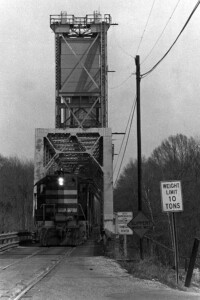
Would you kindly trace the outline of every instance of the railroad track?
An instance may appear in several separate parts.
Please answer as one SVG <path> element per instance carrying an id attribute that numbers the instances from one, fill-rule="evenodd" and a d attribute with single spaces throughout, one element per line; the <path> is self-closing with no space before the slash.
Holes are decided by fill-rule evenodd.
<path id="1" fill-rule="evenodd" d="M 26 293 L 46 276 L 61 263 L 66 257 L 70 256 L 75 248 L 69 247 L 50 247 L 46 248 L 32 247 L 18 247 L 15 251 L 10 250 L 0 255 L 0 299 L 10 299 L 12 300 L 23 299 L 23 297 Z M 27 254 L 26 251 L 31 252 Z M 6 263 L 4 266 L 4 261 Z"/>
<path id="2" fill-rule="evenodd" d="M 8 265 L 1 267 L 0 266 L 0 271 L 2 271 L 8 269 L 10 267 L 20 263 L 22 261 L 30 258 L 39 254 L 39 253 L 41 254 L 44 250 L 43 248 L 42 250 L 38 250 L 33 253 L 33 254 L 26 256 L 25 257 L 18 260 L 12 263 L 9 263 Z"/>

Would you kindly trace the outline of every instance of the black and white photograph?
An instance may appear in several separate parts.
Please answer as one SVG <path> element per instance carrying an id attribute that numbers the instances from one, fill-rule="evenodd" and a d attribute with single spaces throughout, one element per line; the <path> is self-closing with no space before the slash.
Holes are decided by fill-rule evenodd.
<path id="1" fill-rule="evenodd" d="M 138 300 L 200 300 L 200 78 L 200 0 L 18 0 L 0 0 L 0 230 L 0 299 L 67 300 L 101 300 L 105 299 Z"/>

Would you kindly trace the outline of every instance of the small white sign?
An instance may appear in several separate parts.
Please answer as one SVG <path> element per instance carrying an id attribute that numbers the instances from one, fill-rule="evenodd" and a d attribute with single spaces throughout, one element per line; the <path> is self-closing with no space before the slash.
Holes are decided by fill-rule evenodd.
<path id="1" fill-rule="evenodd" d="M 118 224 L 118 234 L 127 235 L 132 235 L 133 233 L 133 231 L 128 227 L 127 226 L 127 225 L 122 224 Z"/>
<path id="2" fill-rule="evenodd" d="M 117 231 L 118 234 L 128 235 L 132 235 L 133 233 L 133 232 L 127 225 L 133 217 L 133 213 L 131 212 L 117 212 L 117 219 L 116 223 Z"/>
<path id="3" fill-rule="evenodd" d="M 133 213 L 131 212 L 117 212 L 118 219 L 119 218 L 124 218 L 124 217 L 128 218 L 132 218 L 133 217 Z"/>
<path id="4" fill-rule="evenodd" d="M 183 211 L 182 193 L 181 186 L 181 181 L 168 181 L 164 182 L 161 182 L 161 192 L 162 208 L 163 212 L 178 212 Z"/>
<path id="5" fill-rule="evenodd" d="M 131 212 L 118 212 L 117 215 L 118 224 L 126 224 L 132 219 L 133 215 L 133 213 Z"/>

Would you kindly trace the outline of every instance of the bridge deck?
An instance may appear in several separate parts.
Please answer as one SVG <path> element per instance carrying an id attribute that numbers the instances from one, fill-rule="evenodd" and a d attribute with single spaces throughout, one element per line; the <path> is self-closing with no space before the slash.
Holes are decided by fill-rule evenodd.
<path id="1" fill-rule="evenodd" d="M 16 299 L 53 300 L 57 299 L 62 300 L 77 300 L 128 299 L 151 299 L 155 300 L 162 299 L 199 299 L 199 294 L 184 292 L 173 290 L 165 286 L 160 283 L 137 279 L 128 274 L 127 271 L 121 268 L 115 260 L 101 256 L 103 253 L 103 246 L 89 240 L 86 244 L 78 247 L 52 247 L 48 248 L 34 247 L 21 247 L 11 250 L 0 255 L 0 299 Z"/>

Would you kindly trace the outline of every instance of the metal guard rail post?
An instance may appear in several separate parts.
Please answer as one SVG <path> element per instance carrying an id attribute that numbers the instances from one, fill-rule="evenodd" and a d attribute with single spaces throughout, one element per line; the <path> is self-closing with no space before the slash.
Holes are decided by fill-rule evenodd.
<path id="1" fill-rule="evenodd" d="M 19 240 L 18 233 L 16 232 L 12 232 L 10 233 L 6 233 L 0 234 L 0 252 L 1 252 L 8 249 L 15 247 L 17 247 L 19 244 Z"/>

